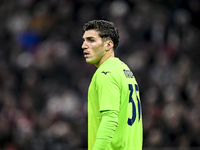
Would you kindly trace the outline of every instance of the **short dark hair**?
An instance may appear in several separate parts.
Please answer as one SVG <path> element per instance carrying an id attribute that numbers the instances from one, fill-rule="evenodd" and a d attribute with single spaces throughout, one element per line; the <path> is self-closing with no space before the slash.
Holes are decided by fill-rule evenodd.
<path id="1" fill-rule="evenodd" d="M 114 25 L 113 23 L 108 21 L 102 20 L 94 20 L 87 22 L 83 27 L 83 29 L 84 31 L 93 30 L 93 29 L 99 31 L 99 36 L 103 39 L 104 39 L 108 38 L 112 40 L 114 44 L 113 49 L 114 47 L 114 51 L 116 49 L 119 43 L 119 35 L 118 30 Z"/>

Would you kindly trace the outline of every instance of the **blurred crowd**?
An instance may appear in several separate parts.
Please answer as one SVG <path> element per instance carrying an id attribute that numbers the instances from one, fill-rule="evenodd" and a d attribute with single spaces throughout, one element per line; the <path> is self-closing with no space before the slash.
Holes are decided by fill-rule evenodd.
<path id="1" fill-rule="evenodd" d="M 142 105 L 144 126 L 144 147 L 195 147 L 200 146 L 200 35 L 200 0 L 194 0 L 14 0 L 0 0 L 0 7 L 0 149 L 7 150 L 71 150 L 87 148 L 87 89 L 93 74 L 96 70 L 95 66 L 86 63 L 83 57 L 81 46 L 82 42 L 82 27 L 85 22 L 94 19 L 102 19 L 113 21 L 120 31 L 120 43 L 115 55 L 129 65 L 135 76 L 140 88 L 140 97 Z"/>

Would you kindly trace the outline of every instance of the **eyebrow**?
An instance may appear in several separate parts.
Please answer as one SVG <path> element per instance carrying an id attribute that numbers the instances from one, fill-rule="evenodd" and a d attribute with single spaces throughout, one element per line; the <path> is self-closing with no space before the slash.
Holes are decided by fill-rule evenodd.
<path id="1" fill-rule="evenodd" d="M 95 37 L 94 37 L 87 37 L 84 39 L 83 37 L 83 40 L 88 39 L 86 40 L 95 39 Z"/>

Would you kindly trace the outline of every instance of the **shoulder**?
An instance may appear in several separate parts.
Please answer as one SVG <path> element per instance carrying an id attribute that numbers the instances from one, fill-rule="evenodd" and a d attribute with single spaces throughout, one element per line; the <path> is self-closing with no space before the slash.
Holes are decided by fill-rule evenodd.
<path id="1" fill-rule="evenodd" d="M 120 68 L 120 64 L 122 63 L 118 58 L 114 57 L 112 58 L 110 58 L 103 63 L 98 69 L 99 71 L 110 70 L 110 71 L 119 70 Z"/>
<path id="2" fill-rule="evenodd" d="M 104 64 L 98 68 L 95 74 L 96 74 L 96 76 L 100 79 L 119 79 L 121 75 L 123 69 L 122 68 L 120 65 L 120 63 L 123 63 L 120 60 L 116 58 L 113 58 L 109 60 Z"/>

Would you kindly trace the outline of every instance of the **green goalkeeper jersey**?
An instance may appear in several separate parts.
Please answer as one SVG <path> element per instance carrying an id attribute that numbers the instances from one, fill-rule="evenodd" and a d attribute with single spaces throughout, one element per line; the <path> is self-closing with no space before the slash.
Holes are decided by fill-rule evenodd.
<path id="1" fill-rule="evenodd" d="M 89 87 L 88 94 L 88 150 L 92 150 L 94 145 L 97 133 L 101 120 L 101 111 L 113 110 L 118 112 L 118 124 L 115 131 L 113 136 L 106 150 L 142 150 L 143 137 L 141 105 L 140 102 L 138 85 L 133 74 L 130 70 L 127 65 L 115 57 L 113 57 L 108 59 L 98 68 L 93 76 L 92 80 Z"/>

